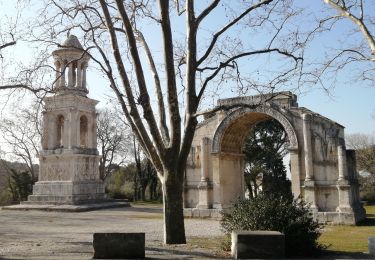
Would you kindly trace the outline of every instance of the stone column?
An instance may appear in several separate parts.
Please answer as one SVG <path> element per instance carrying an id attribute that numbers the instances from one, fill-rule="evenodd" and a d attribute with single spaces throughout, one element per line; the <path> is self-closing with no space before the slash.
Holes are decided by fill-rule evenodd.
<path id="1" fill-rule="evenodd" d="M 59 86 L 61 87 L 65 87 L 65 73 L 67 68 L 66 67 L 66 61 L 62 60 L 61 59 L 60 66 L 60 77 L 59 82 L 60 82 Z"/>
<path id="2" fill-rule="evenodd" d="M 70 119 L 68 114 L 63 114 L 64 118 L 64 123 L 62 137 L 63 138 L 62 142 L 62 146 L 66 149 L 69 145 L 70 139 L 69 141 L 69 136 L 70 124 L 69 119 Z"/>
<path id="3" fill-rule="evenodd" d="M 346 150 L 344 145 L 339 145 L 338 147 L 337 145 L 338 171 L 338 175 L 337 186 L 339 198 L 338 204 L 339 204 L 337 208 L 335 209 L 339 212 L 352 212 L 352 210 L 350 204 L 351 198 L 350 191 L 350 187 L 349 183 L 347 179 L 347 175 L 348 171 L 347 166 Z"/>
<path id="4" fill-rule="evenodd" d="M 201 161 L 201 179 L 200 183 L 198 187 L 199 191 L 199 202 L 197 207 L 200 208 L 209 208 L 211 207 L 211 203 L 209 200 L 209 193 L 211 192 L 212 188 L 212 187 L 209 182 L 209 160 L 210 142 L 209 138 L 205 137 L 201 139 L 201 157 L 200 155 Z"/>
<path id="5" fill-rule="evenodd" d="M 48 114 L 44 111 L 42 112 L 43 116 L 43 127 L 41 143 L 42 143 L 42 149 L 44 150 L 48 149 L 48 145 L 49 139 L 48 141 L 49 132 L 49 127 L 48 122 L 49 122 L 48 118 Z"/>
<path id="6" fill-rule="evenodd" d="M 76 88 L 82 88 L 82 63 L 79 59 L 77 62 L 77 71 L 76 84 Z"/>
<path id="7" fill-rule="evenodd" d="M 68 140 L 67 141 L 67 149 L 72 149 L 72 121 L 74 120 L 73 116 L 73 112 L 74 110 L 75 109 L 71 108 L 70 107 L 69 112 L 67 116 L 67 119 L 69 123 L 69 127 L 67 133 Z"/>
<path id="8" fill-rule="evenodd" d="M 309 114 L 303 114 L 303 128 L 304 146 L 304 150 L 305 170 L 305 175 L 306 173 L 305 181 L 313 180 L 313 160 L 312 156 L 311 139 L 311 131 L 310 127 L 311 115 Z"/>
<path id="9" fill-rule="evenodd" d="M 92 113 L 92 118 L 93 124 L 92 128 L 89 129 L 89 131 L 92 131 L 92 146 L 89 148 L 96 148 L 97 146 L 97 122 L 96 113 L 94 110 Z"/>
<path id="10" fill-rule="evenodd" d="M 82 89 L 86 89 L 86 77 L 87 63 L 83 63 L 82 66 L 82 84 L 81 82 Z"/>
<path id="11" fill-rule="evenodd" d="M 74 63 L 70 62 L 68 68 L 69 66 L 68 73 L 68 87 L 74 87 L 74 74 L 73 76 L 74 70 L 73 64 Z"/>
<path id="12" fill-rule="evenodd" d="M 292 192 L 295 198 L 296 198 L 301 195 L 301 191 L 300 172 L 300 158 L 298 149 L 289 149 L 290 161 L 291 180 L 292 182 Z"/>
<path id="13" fill-rule="evenodd" d="M 304 187 L 305 199 L 306 201 L 311 203 L 311 208 L 313 212 L 317 211 L 316 199 L 315 190 L 315 185 L 313 177 L 313 161 L 311 141 L 311 128 L 310 124 L 311 120 L 311 115 L 309 114 L 303 114 L 303 127 L 304 149 L 305 171 L 306 177 L 305 175 Z"/>
<path id="14" fill-rule="evenodd" d="M 212 156 L 212 161 L 213 181 L 212 179 L 213 185 L 213 208 L 218 209 L 222 209 L 221 195 L 221 191 L 220 172 L 220 164 L 221 158 L 220 154 L 215 154 L 213 155 Z"/>
<path id="15" fill-rule="evenodd" d="M 92 148 L 94 144 L 94 139 L 95 139 L 93 134 L 93 126 L 95 119 L 95 117 L 89 116 L 91 114 L 87 114 L 89 115 L 86 115 L 87 121 L 87 139 L 86 148 Z"/>
<path id="16" fill-rule="evenodd" d="M 347 180 L 347 170 L 346 155 L 346 151 L 345 146 L 341 145 L 340 145 L 338 146 L 337 146 L 338 164 L 338 181 L 342 181 Z"/>
<path id="17" fill-rule="evenodd" d="M 209 157 L 208 159 L 209 153 L 209 145 L 210 141 L 209 138 L 205 137 L 201 139 L 201 181 L 207 181 L 208 179 L 208 171 Z"/>
<path id="18" fill-rule="evenodd" d="M 79 128 L 79 120 L 78 111 L 76 108 L 72 108 L 71 110 L 70 108 L 70 117 L 71 121 L 70 126 L 70 134 L 69 132 L 70 138 L 70 149 L 72 149 L 75 147 L 79 147 L 78 139 L 79 133 L 79 129 L 77 131 L 77 127 Z"/>
<path id="19" fill-rule="evenodd" d="M 57 60 L 54 62 L 56 74 L 55 85 L 56 88 L 60 87 L 60 83 L 61 77 L 60 79 L 61 73 L 61 67 L 60 60 Z"/>
<path id="20" fill-rule="evenodd" d="M 57 131 L 57 120 L 56 116 L 48 112 L 47 111 L 46 116 L 48 121 L 47 126 L 48 130 L 48 149 L 50 150 L 54 149 L 56 145 Z"/>

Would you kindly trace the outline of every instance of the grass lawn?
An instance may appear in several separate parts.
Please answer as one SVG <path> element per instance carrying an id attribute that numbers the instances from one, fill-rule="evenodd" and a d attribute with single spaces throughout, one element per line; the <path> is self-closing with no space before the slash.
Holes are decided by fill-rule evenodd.
<path id="1" fill-rule="evenodd" d="M 342 225 L 334 226 L 335 225 L 325 227 L 325 230 L 319 240 L 320 244 L 329 245 L 327 251 L 346 252 L 355 253 L 368 251 L 368 236 L 375 236 L 375 204 L 365 206 L 367 218 L 364 222 L 357 226 L 340 226 Z"/>
<path id="2" fill-rule="evenodd" d="M 150 206 L 161 207 L 163 206 L 162 202 L 158 201 L 150 201 L 146 200 L 148 201 L 139 201 L 131 202 L 131 205 L 146 206 Z"/>
<path id="3" fill-rule="evenodd" d="M 367 218 L 364 222 L 356 226 L 332 225 L 325 226 L 323 233 L 319 239 L 319 243 L 329 246 L 323 253 L 322 257 L 342 255 L 351 258 L 369 258 L 369 254 L 363 254 L 368 252 L 368 236 L 375 236 L 375 202 L 374 204 L 365 206 Z M 192 247 L 200 247 L 212 250 L 219 256 L 228 256 L 229 253 L 224 251 L 230 250 L 230 241 L 223 236 L 222 237 L 206 238 L 192 237 L 188 239 L 188 244 Z"/>

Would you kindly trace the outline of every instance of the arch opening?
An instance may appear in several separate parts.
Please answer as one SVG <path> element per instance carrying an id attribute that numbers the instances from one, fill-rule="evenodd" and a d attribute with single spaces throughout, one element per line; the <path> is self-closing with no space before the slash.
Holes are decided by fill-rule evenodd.
<path id="1" fill-rule="evenodd" d="M 216 173 L 216 177 L 219 181 L 221 188 L 216 192 L 220 193 L 213 196 L 219 200 L 213 203 L 220 203 L 222 208 L 230 208 L 237 199 L 245 197 L 246 185 L 244 174 L 246 165 L 245 162 L 245 156 L 243 152 L 243 146 L 250 130 L 260 122 L 265 122 L 272 119 L 277 121 L 284 128 L 288 141 L 287 150 L 289 153 L 290 163 L 286 165 L 287 169 L 290 167 L 290 172 L 292 183 L 292 192 L 296 198 L 301 193 L 300 186 L 298 147 L 297 137 L 293 127 L 286 117 L 279 111 L 268 106 L 264 106 L 253 109 L 247 108 L 241 108 L 232 112 L 225 117 L 218 127 L 214 135 L 212 146 L 212 152 L 216 159 L 216 163 L 219 167 Z"/>

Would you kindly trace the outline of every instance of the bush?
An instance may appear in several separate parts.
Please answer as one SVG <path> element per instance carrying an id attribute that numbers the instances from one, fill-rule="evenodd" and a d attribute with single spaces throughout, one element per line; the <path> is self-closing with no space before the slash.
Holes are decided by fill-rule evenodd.
<path id="1" fill-rule="evenodd" d="M 0 191 L 0 206 L 4 206 L 12 204 L 13 200 L 13 197 L 11 192 L 7 189 Z"/>
<path id="2" fill-rule="evenodd" d="M 34 182 L 30 172 L 27 171 L 19 172 L 13 169 L 11 169 L 11 174 L 8 180 L 8 187 L 11 193 L 13 198 L 13 202 L 18 202 L 27 200 L 28 196 L 28 195 L 32 194 L 32 187 Z"/>
<path id="3" fill-rule="evenodd" d="M 221 225 L 225 233 L 230 233 L 235 230 L 270 230 L 282 232 L 285 236 L 286 255 L 289 257 L 304 256 L 311 255 L 317 252 L 321 247 L 317 241 L 321 233 L 320 232 L 319 224 L 313 220 L 312 215 L 309 210 L 309 205 L 302 201 L 283 196 L 275 196 L 271 194 L 261 194 L 253 199 L 239 200 L 234 206 L 231 211 L 227 213 L 223 213 L 223 217 L 221 221 Z"/>

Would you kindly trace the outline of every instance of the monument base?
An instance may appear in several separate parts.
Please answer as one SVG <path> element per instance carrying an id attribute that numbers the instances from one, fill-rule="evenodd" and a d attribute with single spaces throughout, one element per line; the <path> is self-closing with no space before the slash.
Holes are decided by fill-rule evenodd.
<path id="1" fill-rule="evenodd" d="M 23 202 L 23 204 L 39 204 L 58 205 L 67 204 L 74 205 L 92 203 L 100 202 L 105 200 L 105 196 L 103 182 L 100 180 L 86 180 L 84 181 L 44 181 L 36 182 L 33 187 L 33 194 L 28 197 L 28 201 Z"/>
<path id="2" fill-rule="evenodd" d="M 101 201 L 103 202 L 95 203 L 73 205 L 63 204 L 59 205 L 45 204 L 33 204 L 29 202 L 24 203 L 10 206 L 5 206 L 0 209 L 4 210 L 22 210 L 26 211 L 31 210 L 45 211 L 58 212 L 80 212 L 91 211 L 95 210 L 111 208 L 128 207 L 131 205 L 125 201 Z"/>

